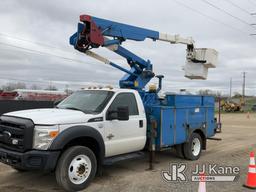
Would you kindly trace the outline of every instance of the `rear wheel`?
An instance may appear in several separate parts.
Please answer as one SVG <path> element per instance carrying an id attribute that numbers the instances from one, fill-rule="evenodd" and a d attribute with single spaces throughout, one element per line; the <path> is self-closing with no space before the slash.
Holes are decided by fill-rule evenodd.
<path id="1" fill-rule="evenodd" d="M 195 160 L 199 159 L 200 155 L 201 155 L 202 147 L 202 140 L 201 136 L 197 133 L 192 133 L 189 139 L 189 142 L 185 143 L 184 142 L 183 149 L 185 158 L 191 160 Z"/>
<path id="2" fill-rule="evenodd" d="M 55 172 L 57 183 L 67 191 L 79 191 L 86 188 L 90 183 L 95 176 L 97 168 L 97 163 L 96 158 L 94 154 L 91 149 L 88 148 L 83 146 L 75 146 L 68 149 L 64 152 L 60 158 Z"/>

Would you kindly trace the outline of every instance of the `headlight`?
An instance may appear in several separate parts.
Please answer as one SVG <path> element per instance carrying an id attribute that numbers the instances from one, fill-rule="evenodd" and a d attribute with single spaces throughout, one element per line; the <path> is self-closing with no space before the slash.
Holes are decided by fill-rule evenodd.
<path id="1" fill-rule="evenodd" d="M 43 150 L 47 150 L 55 137 L 58 135 L 59 131 L 59 126 L 57 125 L 53 125 L 55 126 L 35 126 L 34 132 L 33 143 L 33 148 L 36 149 Z"/>

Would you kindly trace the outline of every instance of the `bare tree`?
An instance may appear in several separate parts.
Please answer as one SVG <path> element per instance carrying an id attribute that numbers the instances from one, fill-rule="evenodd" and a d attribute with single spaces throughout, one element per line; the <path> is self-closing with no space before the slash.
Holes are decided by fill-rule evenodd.
<path id="1" fill-rule="evenodd" d="M 57 91 L 58 90 L 57 87 L 56 87 L 53 85 L 49 85 L 45 90 Z"/>
<path id="2" fill-rule="evenodd" d="M 2 86 L 2 89 L 6 91 L 12 91 L 16 89 L 26 89 L 26 84 L 21 82 L 16 82 L 18 83 L 7 83 L 6 85 Z"/>
<path id="3" fill-rule="evenodd" d="M 242 96 L 243 95 L 238 92 L 234 92 L 234 94 L 233 98 L 241 98 Z"/>
<path id="4" fill-rule="evenodd" d="M 213 93 L 213 91 L 208 89 L 202 89 L 198 91 L 198 94 L 203 95 L 212 95 Z"/>
<path id="5" fill-rule="evenodd" d="M 39 85 L 35 84 L 33 84 L 30 88 L 33 90 L 38 90 L 42 89 Z"/>
<path id="6" fill-rule="evenodd" d="M 221 92 L 219 91 L 215 91 L 208 89 L 202 89 L 198 91 L 198 94 L 201 95 L 208 95 L 212 96 L 219 97 L 221 96 Z"/>

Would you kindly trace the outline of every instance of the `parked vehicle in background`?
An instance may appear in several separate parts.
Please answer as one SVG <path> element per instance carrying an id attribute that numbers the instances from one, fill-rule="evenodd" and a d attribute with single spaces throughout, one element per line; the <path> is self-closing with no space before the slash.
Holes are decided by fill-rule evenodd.
<path id="1" fill-rule="evenodd" d="M 255 112 L 256 112 L 256 104 L 252 106 L 251 110 Z"/>
<path id="2" fill-rule="evenodd" d="M 239 104 L 233 101 L 222 101 L 221 105 L 221 109 L 226 112 L 237 112 L 242 111 L 242 106 L 240 102 Z"/>

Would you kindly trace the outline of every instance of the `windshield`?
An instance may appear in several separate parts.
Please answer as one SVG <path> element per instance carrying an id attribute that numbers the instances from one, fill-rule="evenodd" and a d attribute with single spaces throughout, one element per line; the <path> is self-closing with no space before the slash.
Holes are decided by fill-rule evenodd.
<path id="1" fill-rule="evenodd" d="M 114 94 L 112 91 L 98 90 L 85 90 L 83 91 L 78 91 L 74 93 L 65 99 L 59 104 L 58 103 L 57 108 L 66 109 L 78 110 L 83 112 L 86 113 L 100 113 L 104 108 L 113 95 Z"/>

